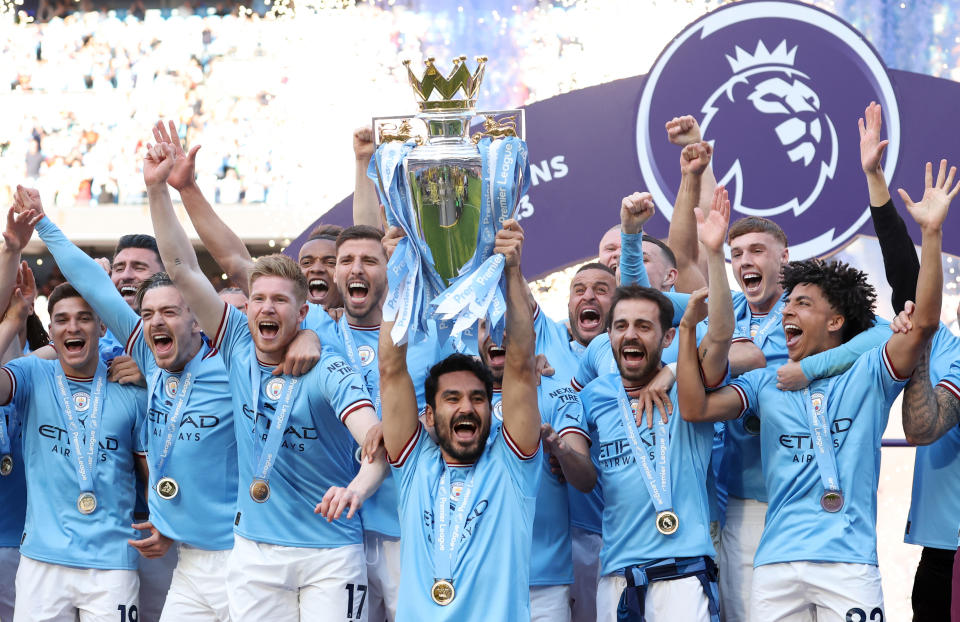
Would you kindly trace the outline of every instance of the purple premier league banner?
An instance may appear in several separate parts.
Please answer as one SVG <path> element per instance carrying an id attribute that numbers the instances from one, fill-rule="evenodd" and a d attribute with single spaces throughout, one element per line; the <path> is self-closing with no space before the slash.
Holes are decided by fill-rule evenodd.
<path id="1" fill-rule="evenodd" d="M 529 279 L 596 256 L 600 236 L 619 220 L 620 199 L 635 191 L 651 191 L 659 211 L 646 228 L 650 234 L 665 238 L 680 178 L 680 148 L 668 142 L 664 124 L 675 116 L 694 115 L 714 148 L 713 169 L 717 180 L 729 188 L 734 218 L 754 215 L 774 219 L 788 234 L 792 260 L 827 255 L 844 247 L 859 234 L 872 235 L 866 185 L 860 168 L 857 120 L 872 100 L 883 107 L 883 131 L 889 142 L 883 167 L 891 189 L 903 187 L 915 197 L 923 193 L 923 163 L 946 158 L 952 163 L 960 162 L 960 83 L 887 68 L 874 48 L 849 24 L 827 12 L 799 2 L 756 0 L 726 5 L 693 22 L 664 48 L 649 73 L 565 94 L 527 106 L 527 140 L 530 150 L 531 186 L 517 208 L 527 235 L 523 266 Z M 324 223 L 351 225 L 350 196 L 320 219 Z M 960 255 L 960 227 L 944 236 L 944 252 Z M 920 238 L 894 191 L 893 195 L 917 242 Z M 286 250 L 295 256 L 306 232 Z"/>

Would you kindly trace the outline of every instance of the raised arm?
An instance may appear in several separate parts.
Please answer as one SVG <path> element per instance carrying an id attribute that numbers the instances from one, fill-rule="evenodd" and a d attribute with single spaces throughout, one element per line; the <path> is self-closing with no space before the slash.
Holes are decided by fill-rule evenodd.
<path id="1" fill-rule="evenodd" d="M 20 288 L 16 288 L 8 300 L 5 312 L 0 323 L 0 352 L 4 352 L 18 339 L 20 331 L 32 309 L 32 294 L 25 297 Z M 11 399 L 13 388 L 10 373 L 0 373 L 0 405 L 8 405 Z M 29 280 L 32 284 L 32 274 Z"/>
<path id="2" fill-rule="evenodd" d="M 7 218 L 6 229 L 3 233 L 3 248 L 0 252 L 0 304 L 5 305 L 10 299 L 15 287 L 15 282 L 20 262 L 21 252 L 31 238 L 37 221 L 42 214 L 42 208 L 38 209 L 40 201 L 39 192 L 34 189 L 29 189 L 18 185 L 14 194 L 14 203 L 7 212 Z M 34 214 L 25 214 L 30 210 L 34 210 Z"/>
<path id="3" fill-rule="evenodd" d="M 686 115 L 681 117 L 676 117 L 666 123 L 665 128 L 670 142 L 682 148 L 690 144 L 702 142 L 702 133 L 696 118 L 691 115 Z M 705 213 L 711 209 L 714 193 L 717 183 L 712 169 L 712 165 L 708 165 L 703 174 L 698 205 Z"/>
<path id="4" fill-rule="evenodd" d="M 914 243 L 910 236 L 905 223 L 898 213 L 891 199 L 882 168 L 882 158 L 889 141 L 880 139 L 882 120 L 882 110 L 879 104 L 872 101 L 865 111 L 864 118 L 859 119 L 861 165 L 867 181 L 872 222 L 879 241 L 887 280 L 893 291 L 891 300 L 895 314 L 903 309 L 906 301 L 912 299 L 916 288 L 919 270 L 919 261 L 916 255 Z"/>
<path id="5" fill-rule="evenodd" d="M 398 460 L 405 446 L 413 437 L 417 430 L 419 424 L 416 392 L 406 364 L 407 344 L 395 345 L 391 336 L 394 321 L 385 322 L 381 325 L 378 350 L 380 381 L 382 422 L 384 441 L 387 453 L 391 460 Z"/>
<path id="6" fill-rule="evenodd" d="M 947 160 L 941 160 L 938 174 L 934 183 L 931 163 L 926 163 L 924 195 L 918 203 L 914 203 L 902 188 L 899 192 L 912 216 L 921 229 L 922 236 L 920 269 L 916 292 L 916 305 L 913 315 L 914 330 L 907 333 L 894 333 L 886 344 L 887 355 L 894 370 L 903 377 L 911 375 L 927 342 L 939 327 L 943 282 L 941 249 L 942 245 L 943 223 L 946 218 L 950 203 L 960 189 L 960 183 L 952 185 L 957 169 L 953 166 L 947 173 Z"/>
<path id="7" fill-rule="evenodd" d="M 726 376 L 730 346 L 735 326 L 735 317 L 723 250 L 730 214 L 730 205 L 727 192 L 722 186 L 717 186 L 714 195 L 714 202 L 709 214 L 704 214 L 698 207 L 695 211 L 699 236 L 706 253 L 709 276 L 708 314 L 710 319 L 707 331 L 700 343 L 698 351 L 704 381 L 711 387 L 719 385 Z"/>
<path id="8" fill-rule="evenodd" d="M 375 185 L 366 174 L 375 149 L 373 131 L 371 127 L 363 127 L 355 130 L 353 134 L 353 148 L 355 156 L 355 187 L 352 206 L 354 225 L 368 225 L 378 229 L 386 226 L 386 222 L 380 223 L 379 199 Z"/>
<path id="9" fill-rule="evenodd" d="M 502 388 L 503 426 L 510 438 L 523 455 L 535 454 L 540 444 L 540 417 L 537 396 L 537 376 L 534 363 L 535 341 L 532 311 L 528 301 L 529 287 L 523 277 L 520 266 L 524 230 L 512 219 L 505 222 L 502 230 L 497 233 L 494 252 L 505 255 L 506 305 L 506 338 L 508 342 Z"/>
<path id="10" fill-rule="evenodd" d="M 642 245 L 643 232 L 642 227 L 655 214 L 655 208 L 652 196 L 649 192 L 635 192 L 622 199 L 620 214 L 621 226 L 621 252 L 619 263 L 618 274 L 621 286 L 634 284 L 647 287 L 651 286 L 645 267 Z"/>
<path id="11" fill-rule="evenodd" d="M 696 326 L 707 316 L 706 289 L 701 289 L 693 294 L 678 329 L 678 358 L 676 372 L 678 403 L 681 417 L 687 421 L 696 422 L 729 420 L 737 418 L 742 410 L 742 404 L 738 393 L 729 386 L 707 394 L 701 370 L 696 337 Z"/>
<path id="12" fill-rule="evenodd" d="M 185 154 L 176 131 L 176 126 L 170 120 L 168 133 L 162 122 L 158 122 L 154 128 L 154 136 L 158 144 L 166 144 L 172 148 L 174 163 L 167 180 L 170 186 L 179 191 L 183 205 L 204 246 L 225 273 L 245 294 L 249 294 L 248 274 L 253 262 L 248 250 L 242 241 L 217 214 L 203 195 L 195 180 L 195 159 L 201 145 L 195 145 Z"/>
<path id="13" fill-rule="evenodd" d="M 38 213 L 41 217 L 36 226 L 36 230 L 60 268 L 63 275 L 77 290 L 90 305 L 108 328 L 117 338 L 124 340 L 133 332 L 139 320 L 137 315 L 124 300 L 114 286 L 109 276 L 100 264 L 73 244 L 53 222 L 44 213 L 39 194 L 25 207 Z"/>
<path id="14" fill-rule="evenodd" d="M 175 214 L 167 185 L 167 178 L 174 166 L 174 149 L 170 144 L 163 143 L 149 147 L 143 165 L 145 181 L 152 220 L 162 261 L 167 272 L 186 302 L 196 316 L 202 330 L 208 335 L 217 335 L 224 312 L 224 303 L 199 267 L 196 253 Z"/>
<path id="15" fill-rule="evenodd" d="M 912 445 L 926 445 L 932 443 L 960 424 L 960 395 L 947 388 L 954 383 L 945 382 L 937 386 L 932 385 L 929 370 L 931 347 L 928 343 L 905 389 L 902 405 L 902 422 L 906 440 Z M 951 374 L 960 378 L 960 358 L 952 365 Z"/>
<path id="16" fill-rule="evenodd" d="M 667 244 L 674 253 L 677 261 L 678 276 L 676 286 L 677 290 L 689 292 L 704 286 L 706 282 L 699 268 L 699 247 L 694 210 L 699 205 L 703 171 L 708 167 L 712 154 L 712 147 L 706 142 L 688 144 L 681 153 L 681 181 L 670 224 Z"/>

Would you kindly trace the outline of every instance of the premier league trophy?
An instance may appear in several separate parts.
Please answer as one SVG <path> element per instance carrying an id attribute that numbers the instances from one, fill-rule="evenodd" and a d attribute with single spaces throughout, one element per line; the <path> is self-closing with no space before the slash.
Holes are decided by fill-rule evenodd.
<path id="1" fill-rule="evenodd" d="M 429 329 L 428 319 L 435 318 L 441 340 L 462 333 L 479 319 L 488 318 L 494 336 L 502 332 L 505 306 L 501 281 L 504 257 L 492 253 L 495 234 L 505 220 L 513 217 L 517 203 L 529 184 L 526 143 L 517 134 L 523 132 L 523 110 L 476 113 L 475 106 L 487 59 L 479 56 L 475 73 L 470 74 L 463 55 L 453 61 L 453 71 L 444 78 L 429 57 L 422 79 L 417 77 L 405 60 L 410 82 L 418 98 L 420 113 L 411 117 L 381 117 L 374 120 L 374 135 L 379 145 L 367 173 L 377 185 L 389 225 L 401 227 L 406 235 L 399 243 L 388 265 L 389 294 L 384 306 L 384 318 L 396 320 L 392 334 L 394 342 L 418 341 Z M 485 117 L 480 131 L 470 136 L 471 124 L 479 116 Z M 422 125 L 422 134 L 416 133 L 415 125 Z"/>

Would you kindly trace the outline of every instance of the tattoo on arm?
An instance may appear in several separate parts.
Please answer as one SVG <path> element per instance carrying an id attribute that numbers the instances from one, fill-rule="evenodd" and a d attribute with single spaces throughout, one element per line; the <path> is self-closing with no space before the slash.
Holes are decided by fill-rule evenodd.
<path id="1" fill-rule="evenodd" d="M 905 434 L 910 442 L 917 444 L 930 444 L 942 436 L 960 423 L 960 401 L 943 388 L 932 386 L 929 375 L 930 346 L 929 344 L 905 390 L 903 400 L 903 423 Z"/>
<path id="2" fill-rule="evenodd" d="M 175 266 L 176 265 L 182 265 L 182 260 L 178 257 L 174 259 Z"/>

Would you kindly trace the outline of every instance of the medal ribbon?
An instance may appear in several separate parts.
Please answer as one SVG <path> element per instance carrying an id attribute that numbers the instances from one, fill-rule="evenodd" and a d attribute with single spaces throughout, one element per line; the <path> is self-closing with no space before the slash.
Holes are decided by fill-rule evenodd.
<path id="1" fill-rule="evenodd" d="M 360 359 L 359 351 L 356 347 L 352 334 L 352 330 L 346 320 L 346 316 L 344 313 L 339 320 L 339 325 L 347 356 L 351 365 L 357 372 L 362 374 L 362 362 Z M 368 391 L 374 399 L 375 411 L 379 417 L 381 413 L 381 399 L 379 382 L 374 386 L 366 385 Z"/>
<path id="2" fill-rule="evenodd" d="M 55 375 L 55 384 L 61 404 L 60 415 L 69 437 L 73 453 L 78 482 L 81 492 L 85 493 L 94 491 L 94 473 L 97 463 L 100 420 L 106 381 L 106 365 L 99 361 L 92 384 L 93 388 L 89 413 L 84 426 L 86 433 L 86 446 L 82 438 L 81 425 L 74 406 L 73 396 L 67 385 L 67 380 L 61 367 L 57 365 Z"/>
<path id="3" fill-rule="evenodd" d="M 625 390 L 621 385 L 618 398 L 621 421 L 626 432 L 637 464 L 657 513 L 673 509 L 672 500 L 671 477 L 669 457 L 670 453 L 669 432 L 666 425 L 660 417 L 655 417 L 655 424 L 654 428 L 656 441 L 655 456 L 651 459 L 640 443 L 639 433 L 631 406 Z"/>
<path id="4" fill-rule="evenodd" d="M 151 471 L 151 475 L 158 481 L 164 477 L 167 460 L 178 438 L 180 420 L 195 380 L 195 369 L 203 355 L 202 349 L 186 364 L 180 376 L 179 383 L 172 411 L 167 417 L 163 444 Z M 148 415 L 152 410 L 153 396 L 158 389 L 161 393 L 164 389 L 160 384 L 162 380 L 162 370 L 158 368 L 152 376 L 148 393 Z"/>
<path id="5" fill-rule="evenodd" d="M 461 501 L 457 505 L 456 512 L 449 517 L 450 484 L 450 467 L 445 466 L 444 471 L 440 479 L 439 487 L 434 506 L 434 569 L 436 574 L 435 579 L 444 579 L 452 581 L 453 575 L 453 568 L 459 538 L 466 524 L 470 507 L 469 503 L 473 490 L 475 467 L 471 467 L 465 483 Z"/>
<path id="6" fill-rule="evenodd" d="M 286 423 L 300 379 L 295 377 L 281 376 L 286 380 L 284 391 L 277 414 L 269 428 L 266 440 L 261 447 L 257 430 L 258 407 L 261 394 L 261 376 L 259 363 L 254 355 L 251 364 L 251 380 L 253 389 L 252 405 L 253 413 L 253 424 L 251 430 L 255 450 L 254 457 L 256 464 L 254 478 L 268 481 L 270 473 L 276 461 L 276 456 L 281 444 Z"/>
<path id="7" fill-rule="evenodd" d="M 808 425 L 810 429 L 813 442 L 813 449 L 822 483 L 825 490 L 835 492 L 841 492 L 839 480 L 835 449 L 826 414 L 826 408 L 821 408 L 821 414 L 816 412 L 809 387 L 803 389 L 802 395 L 806 405 L 808 416 Z M 835 378 L 830 381 L 825 395 L 829 395 L 834 383 Z"/>

